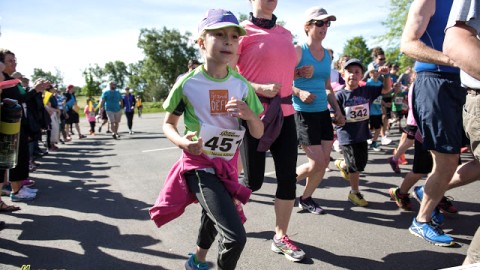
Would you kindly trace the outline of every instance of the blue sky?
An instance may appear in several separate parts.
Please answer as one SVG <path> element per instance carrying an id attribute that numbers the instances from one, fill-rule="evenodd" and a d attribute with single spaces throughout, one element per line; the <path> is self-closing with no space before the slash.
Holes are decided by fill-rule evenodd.
<path id="1" fill-rule="evenodd" d="M 17 70 L 30 77 L 35 67 L 55 73 L 57 68 L 63 74 L 65 84 L 75 84 L 83 87 L 84 81 L 82 71 L 93 63 L 102 66 L 107 62 L 118 60 L 128 63 L 136 62 L 143 58 L 142 51 L 136 46 L 141 28 L 160 28 L 176 29 L 183 33 L 187 31 L 195 34 L 197 25 L 205 11 L 211 8 L 222 8 L 230 10 L 236 14 L 248 14 L 251 8 L 248 0 L 209 0 L 205 1 L 163 0 L 30 0 L 2 0 L 0 7 L 0 22 L 1 28 L 0 47 L 10 49 L 16 54 L 18 63 Z M 375 0 L 369 1 L 348 0 L 326 1 L 300 0 L 280 0 L 275 13 L 279 20 L 286 22 L 286 27 L 302 42 L 304 37 L 302 24 L 304 11 L 313 6 L 320 6 L 337 17 L 337 21 L 332 23 L 324 43 L 325 47 L 333 48 L 337 57 L 342 50 L 347 40 L 360 35 L 364 37 L 370 47 L 378 45 L 371 37 L 385 33 L 385 29 L 381 23 L 388 15 L 388 1 Z"/>

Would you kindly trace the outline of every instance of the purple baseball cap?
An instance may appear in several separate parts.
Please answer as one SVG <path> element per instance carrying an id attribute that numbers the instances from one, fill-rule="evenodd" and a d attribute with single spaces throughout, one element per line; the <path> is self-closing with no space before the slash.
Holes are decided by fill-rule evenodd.
<path id="1" fill-rule="evenodd" d="M 198 27 L 198 31 L 199 35 L 205 30 L 213 30 L 220 29 L 233 26 L 238 28 L 241 36 L 246 35 L 246 30 L 241 26 L 240 26 L 238 21 L 235 15 L 231 12 L 226 10 L 220 9 L 211 9 L 207 11 L 207 12 Z"/>

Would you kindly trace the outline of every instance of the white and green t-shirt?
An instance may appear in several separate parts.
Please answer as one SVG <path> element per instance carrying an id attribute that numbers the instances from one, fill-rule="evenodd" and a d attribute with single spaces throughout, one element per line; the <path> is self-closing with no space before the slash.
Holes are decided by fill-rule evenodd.
<path id="1" fill-rule="evenodd" d="M 228 68 L 228 75 L 222 79 L 216 79 L 209 76 L 203 69 L 203 64 L 177 81 L 163 104 L 163 108 L 168 112 L 178 115 L 184 114 L 184 121 L 186 128 L 185 132 L 192 131 L 199 131 L 202 124 L 235 130 L 240 130 L 240 125 L 239 118 L 231 116 L 227 111 L 225 106 L 232 97 L 245 101 L 251 110 L 258 116 L 263 110 L 263 107 L 249 82 L 239 74 L 230 68 Z"/>

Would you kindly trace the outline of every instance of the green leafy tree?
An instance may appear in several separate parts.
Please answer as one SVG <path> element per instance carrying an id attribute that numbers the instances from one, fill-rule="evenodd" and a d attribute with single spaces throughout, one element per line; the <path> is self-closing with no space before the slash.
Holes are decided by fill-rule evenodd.
<path id="1" fill-rule="evenodd" d="M 407 19 L 408 11 L 413 0 L 389 0 L 389 13 L 386 19 L 382 24 L 388 30 L 385 34 L 377 37 L 381 43 L 386 41 L 387 47 L 399 47 L 400 43 L 401 36 Z"/>
<path id="2" fill-rule="evenodd" d="M 47 72 L 43 70 L 40 68 L 34 68 L 32 78 L 31 76 L 31 81 L 33 82 L 38 79 L 41 78 L 47 79 L 48 80 L 54 84 L 59 86 L 63 85 L 63 76 L 59 70 L 57 68 L 55 75 L 53 74 L 49 71 Z"/>
<path id="3" fill-rule="evenodd" d="M 400 53 L 399 46 L 400 48 L 400 42 L 403 31 L 408 15 L 408 11 L 413 0 L 389 0 L 389 11 L 388 15 L 386 19 L 382 24 L 386 29 L 386 33 L 380 36 L 376 37 L 379 42 L 384 42 L 388 48 L 387 47 L 386 53 L 386 57 L 389 62 L 397 63 L 400 67 L 400 72 L 403 72 L 407 66 L 413 66 L 414 60 L 410 58 L 405 55 Z"/>
<path id="4" fill-rule="evenodd" d="M 368 47 L 365 40 L 362 36 L 358 36 L 346 41 L 346 44 L 343 50 L 343 54 L 346 55 L 350 56 L 350 58 L 356 58 L 362 61 L 362 62 L 365 66 L 372 61 L 371 55 L 371 51 Z"/>
<path id="5" fill-rule="evenodd" d="M 81 91 L 88 97 L 92 97 L 101 95 L 101 87 L 100 89 L 101 82 L 97 80 L 94 79 L 94 75 L 89 71 L 85 71 L 83 75 L 85 79 L 85 84 Z"/>
<path id="6" fill-rule="evenodd" d="M 169 90 L 175 82 L 178 75 L 187 71 L 188 59 L 198 59 L 197 51 L 190 42 L 192 35 L 188 31 L 183 35 L 175 29 L 171 30 L 165 27 L 161 30 L 155 29 L 141 29 L 138 43 L 138 47 L 144 51 L 145 59 L 143 60 L 142 67 L 140 71 L 140 76 L 144 79 L 146 84 L 144 87 L 145 93 L 159 100 L 167 96 Z"/>
<path id="7" fill-rule="evenodd" d="M 141 74 L 143 67 L 143 60 L 136 63 L 129 64 L 128 68 L 130 71 L 130 73 L 128 77 L 128 85 L 136 94 L 140 94 L 142 97 L 145 92 L 146 82 L 145 78 L 142 77 Z"/>
<path id="8" fill-rule="evenodd" d="M 102 83 L 104 75 L 104 72 L 102 68 L 100 68 L 96 63 L 94 66 L 90 66 L 83 72 L 83 76 L 85 80 L 85 84 L 81 91 L 83 93 L 89 97 L 97 96 L 101 95 L 102 91 L 101 87 L 100 87 Z"/>
<path id="9" fill-rule="evenodd" d="M 105 65 L 103 72 L 108 78 L 109 81 L 114 81 L 116 82 L 118 87 L 122 89 L 126 86 L 126 83 L 130 74 L 131 73 L 127 70 L 127 66 L 124 62 L 116 60 L 118 61 L 111 62 L 107 62 Z"/>

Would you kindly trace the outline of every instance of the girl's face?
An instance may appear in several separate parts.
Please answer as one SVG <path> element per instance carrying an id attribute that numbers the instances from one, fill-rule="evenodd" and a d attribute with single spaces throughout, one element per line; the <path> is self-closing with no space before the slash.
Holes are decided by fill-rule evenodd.
<path id="1" fill-rule="evenodd" d="M 207 31 L 204 38 L 199 40 L 199 45 L 204 53 L 207 62 L 215 62 L 221 64 L 227 64 L 232 61 L 235 56 L 236 56 L 239 43 L 239 39 L 240 35 L 238 29 L 235 27 L 228 27 L 223 29 L 211 30 Z"/>

